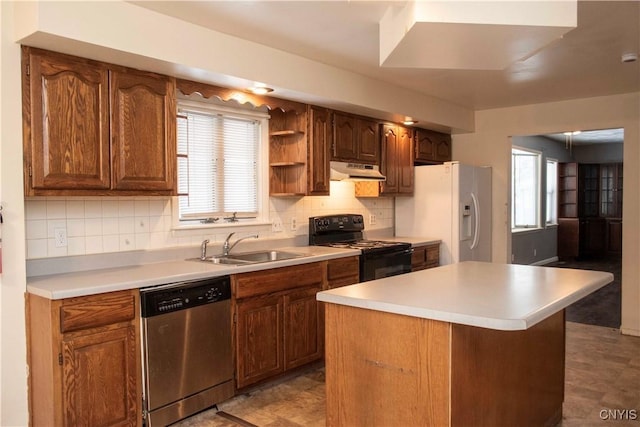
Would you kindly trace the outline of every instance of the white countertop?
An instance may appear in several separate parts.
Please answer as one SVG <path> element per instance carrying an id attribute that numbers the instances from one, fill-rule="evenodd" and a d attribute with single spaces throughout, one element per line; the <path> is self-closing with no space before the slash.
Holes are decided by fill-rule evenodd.
<path id="1" fill-rule="evenodd" d="M 188 260 L 179 260 L 160 262 L 140 265 L 33 277 L 27 278 L 27 292 L 51 299 L 58 299 L 74 297 L 167 284 L 183 281 L 202 279 L 212 277 L 295 265 L 360 254 L 360 250 L 346 249 L 338 249 L 320 246 L 307 246 L 305 247 L 279 247 L 278 250 L 301 253 L 308 256 L 286 260 L 242 265 L 224 265 Z"/>
<path id="2" fill-rule="evenodd" d="M 441 243 L 441 239 L 436 239 L 425 237 L 419 237 L 397 236 L 393 236 L 395 237 L 382 238 L 379 240 L 410 243 L 414 247 L 424 246 L 433 244 L 437 244 Z"/>
<path id="3" fill-rule="evenodd" d="M 507 264 L 502 264 L 468 261 L 352 285 L 318 293 L 316 297 L 319 301 L 442 321 L 499 330 L 522 330 L 527 329 L 612 281 L 613 274 L 605 272 Z"/>

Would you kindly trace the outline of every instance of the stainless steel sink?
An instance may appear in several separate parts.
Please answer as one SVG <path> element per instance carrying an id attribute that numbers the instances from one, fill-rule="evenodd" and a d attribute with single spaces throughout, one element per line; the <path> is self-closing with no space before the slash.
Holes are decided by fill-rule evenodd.
<path id="1" fill-rule="evenodd" d="M 193 258 L 187 259 L 192 261 L 209 262 L 215 264 L 238 265 L 242 265 L 268 262 L 292 259 L 308 256 L 309 255 L 298 253 L 285 251 L 271 250 L 266 251 L 260 251 L 239 253 L 235 254 L 212 256 L 206 257 L 204 260 L 200 258 Z"/>
<path id="2" fill-rule="evenodd" d="M 283 251 L 273 250 L 267 251 L 261 251 L 232 254 L 227 255 L 227 258 L 234 260 L 239 260 L 248 262 L 253 263 L 258 263 L 291 259 L 298 258 L 306 256 L 305 254 Z"/>

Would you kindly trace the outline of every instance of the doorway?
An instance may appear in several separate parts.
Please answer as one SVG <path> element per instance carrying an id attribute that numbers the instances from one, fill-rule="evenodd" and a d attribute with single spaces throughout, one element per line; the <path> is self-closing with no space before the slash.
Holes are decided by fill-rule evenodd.
<path id="1" fill-rule="evenodd" d="M 581 132 L 569 131 L 554 134 L 512 137 L 513 146 L 524 147 L 541 152 L 544 160 L 551 159 L 557 161 L 557 185 L 555 189 L 557 204 L 555 221 L 545 222 L 537 229 L 526 233 L 512 233 L 512 257 L 514 263 L 533 264 L 565 268 L 591 269 L 611 272 L 614 276 L 613 282 L 567 308 L 567 320 L 575 322 L 615 328 L 619 328 L 621 323 L 622 200 L 624 182 L 623 175 L 623 129 L 607 129 Z M 548 198 L 540 203 L 548 210 Z M 534 254 L 542 252 L 542 256 L 532 260 Z M 548 192 L 551 186 L 544 185 Z M 542 161 L 543 168 L 548 164 Z"/>

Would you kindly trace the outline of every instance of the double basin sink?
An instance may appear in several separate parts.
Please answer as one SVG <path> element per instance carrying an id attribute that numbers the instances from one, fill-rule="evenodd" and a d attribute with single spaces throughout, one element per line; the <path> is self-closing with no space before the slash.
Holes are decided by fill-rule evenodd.
<path id="1" fill-rule="evenodd" d="M 217 264 L 240 265 L 252 264 L 285 260 L 304 257 L 309 255 L 292 252 L 276 250 L 267 250 L 263 251 L 247 252 L 242 253 L 223 255 L 209 256 L 204 259 L 198 258 L 189 259 L 203 262 L 207 262 Z"/>

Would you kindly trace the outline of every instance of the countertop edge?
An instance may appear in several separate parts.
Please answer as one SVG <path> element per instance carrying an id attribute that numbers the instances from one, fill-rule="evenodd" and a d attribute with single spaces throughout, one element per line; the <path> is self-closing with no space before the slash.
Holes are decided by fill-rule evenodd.
<path id="1" fill-rule="evenodd" d="M 178 260 L 133 266 L 112 268 L 88 271 L 66 273 L 47 276 L 38 276 L 27 279 L 26 292 L 53 300 L 92 295 L 125 290 L 137 289 L 167 284 L 270 269 L 323 261 L 333 259 L 359 255 L 361 251 L 352 249 L 337 249 L 324 247 L 310 246 L 308 247 L 286 247 L 277 249 L 295 252 L 306 253 L 304 257 L 256 264 L 224 266 L 203 263 L 190 260 Z M 94 283 L 87 286 L 87 283 L 93 281 Z"/>
<path id="2" fill-rule="evenodd" d="M 507 331 L 526 330 L 584 297 L 613 281 L 613 274 L 605 272 L 593 272 L 599 274 L 602 278 L 594 279 L 570 294 L 541 306 L 537 309 L 518 318 L 504 318 L 483 316 L 458 312 L 440 310 L 412 305 L 404 305 L 378 300 L 359 298 L 336 294 L 329 291 L 324 291 L 317 294 L 317 300 L 322 302 L 409 316 L 484 328 Z"/>

